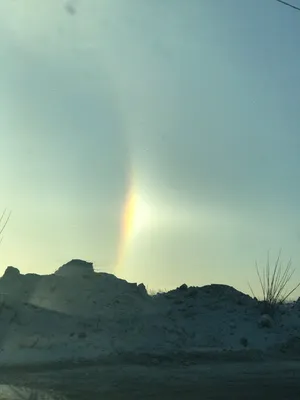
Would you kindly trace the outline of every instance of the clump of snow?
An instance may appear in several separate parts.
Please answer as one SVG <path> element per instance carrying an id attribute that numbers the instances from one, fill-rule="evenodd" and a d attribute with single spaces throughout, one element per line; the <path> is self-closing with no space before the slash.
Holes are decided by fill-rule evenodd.
<path id="1" fill-rule="evenodd" d="M 56 275 L 60 276 L 69 277 L 88 276 L 92 276 L 94 273 L 93 263 L 77 259 L 74 259 L 69 262 L 61 266 L 55 273 Z"/>
<path id="2" fill-rule="evenodd" d="M 143 284 L 129 283 L 110 274 L 94 272 L 93 264 L 80 260 L 73 260 L 59 268 L 53 275 L 20 274 L 18 270 L 9 266 L 0 280 L 0 291 L 3 295 L 0 302 L 1 329 L 0 334 L 0 364 L 24 363 L 90 359 L 116 356 L 122 354 L 151 354 L 157 360 L 157 354 L 193 354 L 219 352 L 223 354 L 245 351 L 277 352 L 281 354 L 285 344 L 292 343 L 300 330 L 300 300 L 290 306 L 280 305 L 274 315 L 262 315 L 260 302 L 230 286 L 214 284 L 201 287 L 190 287 L 183 285 L 176 289 L 168 292 L 150 296 Z"/>
<path id="3" fill-rule="evenodd" d="M 263 314 L 259 319 L 258 323 L 260 327 L 265 328 L 263 327 L 271 328 L 274 322 L 271 316 L 267 314 Z"/>
<path id="4" fill-rule="evenodd" d="M 4 277 L 14 278 L 19 275 L 20 275 L 20 273 L 19 269 L 11 266 L 8 266 L 4 274 Z"/>

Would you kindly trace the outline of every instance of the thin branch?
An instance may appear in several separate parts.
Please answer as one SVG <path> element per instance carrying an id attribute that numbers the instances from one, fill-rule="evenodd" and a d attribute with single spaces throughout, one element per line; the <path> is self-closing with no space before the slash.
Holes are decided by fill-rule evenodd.
<path id="1" fill-rule="evenodd" d="M 1 235 L 5 228 L 10 218 L 11 214 L 11 212 L 10 212 L 5 221 L 3 225 L 2 226 L 1 228 L 0 226 L 0 235 Z M 6 209 L 5 209 L 0 218 L 0 225 L 6 213 Z"/>
<path id="2" fill-rule="evenodd" d="M 298 11 L 300 11 L 300 7 L 298 7 L 282 0 L 275 0 L 278 2 L 289 7 L 294 9 Z"/>

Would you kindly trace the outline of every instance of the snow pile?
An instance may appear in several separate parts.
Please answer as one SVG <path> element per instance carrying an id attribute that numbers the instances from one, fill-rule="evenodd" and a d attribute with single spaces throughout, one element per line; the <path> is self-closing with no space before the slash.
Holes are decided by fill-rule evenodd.
<path id="1" fill-rule="evenodd" d="M 75 259 L 65 264 L 58 269 L 55 273 L 55 275 L 68 277 L 72 278 L 73 277 L 87 277 L 92 276 L 95 274 L 94 270 L 93 265 L 92 263 L 81 260 Z"/>
<path id="2" fill-rule="evenodd" d="M 95 273 L 92 264 L 79 260 L 72 260 L 57 270 L 55 274 L 42 276 L 34 274 L 21 275 L 16 273 L 17 269 L 12 273 L 12 267 L 8 267 L 4 275 L 0 280 L 0 293 L 4 293 L 10 298 L 18 299 L 21 303 L 28 303 L 48 310 L 52 310 L 70 315 L 86 317 L 97 317 L 100 315 L 114 316 L 120 314 L 132 313 L 140 310 L 144 311 L 145 301 L 149 301 L 149 297 L 144 286 L 132 283 L 128 283 L 124 280 L 118 279 L 114 275 L 105 273 Z"/>
<path id="3" fill-rule="evenodd" d="M 33 274 L 22 275 L 16 268 L 8 267 L 0 282 L 0 316 L 1 320 L 0 343 L 0 364 L 92 359 L 123 354 L 164 354 L 185 353 L 194 354 L 205 351 L 270 350 L 300 354 L 300 341 L 298 337 L 300 330 L 300 300 L 290 307 L 282 306 L 274 316 L 262 315 L 260 302 L 226 285 L 209 285 L 201 287 L 188 287 L 184 285 L 174 290 L 153 296 L 148 295 L 144 285 L 126 282 L 111 274 L 94 272 L 93 264 L 78 260 L 73 260 L 60 268 L 55 274 L 44 276 Z"/>

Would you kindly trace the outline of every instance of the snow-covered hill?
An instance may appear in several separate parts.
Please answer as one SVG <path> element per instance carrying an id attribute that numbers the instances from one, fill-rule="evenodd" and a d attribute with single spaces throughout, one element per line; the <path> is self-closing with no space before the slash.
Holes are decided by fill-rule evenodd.
<path id="1" fill-rule="evenodd" d="M 122 354 L 148 354 L 157 360 L 157 355 L 170 354 L 217 352 L 224 353 L 241 350 L 258 350 L 265 351 L 273 348 L 277 350 L 295 353 L 300 341 L 300 301 L 288 308 L 284 306 L 273 316 L 261 315 L 261 309 L 258 301 L 226 285 L 210 285 L 202 287 L 188 287 L 184 285 L 172 291 L 151 296 L 147 292 L 143 284 L 129 283 L 110 274 L 94 272 L 92 264 L 79 260 L 71 260 L 52 275 L 42 276 L 34 274 L 22 275 L 16 268 L 8 267 L 0 281 L 1 300 L 0 305 L 0 364 L 25 363 L 105 358 Z"/>

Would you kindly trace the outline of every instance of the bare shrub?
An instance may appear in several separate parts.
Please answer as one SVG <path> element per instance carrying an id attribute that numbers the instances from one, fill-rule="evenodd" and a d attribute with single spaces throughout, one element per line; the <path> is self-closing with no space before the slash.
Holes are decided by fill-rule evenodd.
<path id="1" fill-rule="evenodd" d="M 269 308 L 269 311 L 274 310 L 279 304 L 283 304 L 290 296 L 300 285 L 300 282 L 294 286 L 289 290 L 287 286 L 291 279 L 295 271 L 296 270 L 291 268 L 292 264 L 291 260 L 289 260 L 285 267 L 282 267 L 281 256 L 281 250 L 280 250 L 274 266 L 273 271 L 270 266 L 270 262 L 269 251 L 268 254 L 267 263 L 264 269 L 260 272 L 256 261 L 256 271 L 259 281 L 262 292 L 262 301 L 265 306 L 265 308 Z M 253 297 L 256 297 L 254 293 L 250 284 L 248 282 Z"/>

